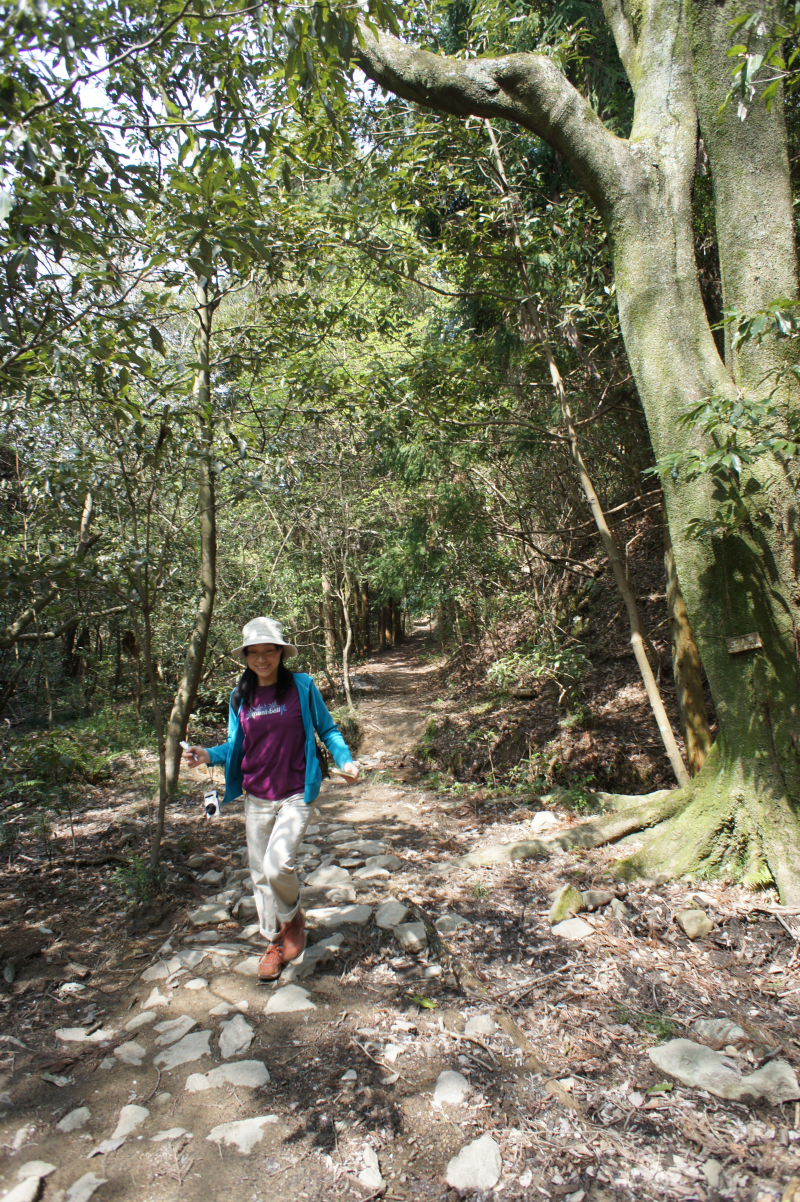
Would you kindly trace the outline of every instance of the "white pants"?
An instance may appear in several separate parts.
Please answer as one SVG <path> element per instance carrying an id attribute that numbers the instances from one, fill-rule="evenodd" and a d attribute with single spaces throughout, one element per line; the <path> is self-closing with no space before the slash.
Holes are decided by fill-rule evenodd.
<path id="1" fill-rule="evenodd" d="M 295 871 L 295 858 L 315 806 L 305 803 L 303 792 L 278 800 L 263 800 L 245 792 L 245 813 L 248 856 L 260 931 L 269 940 L 274 939 L 283 924 L 291 921 L 299 907 L 300 884 Z"/>

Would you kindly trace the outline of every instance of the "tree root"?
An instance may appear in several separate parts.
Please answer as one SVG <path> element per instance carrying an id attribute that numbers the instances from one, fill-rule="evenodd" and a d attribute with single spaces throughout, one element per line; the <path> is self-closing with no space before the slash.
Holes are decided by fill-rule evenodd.
<path id="1" fill-rule="evenodd" d="M 614 811 L 548 837 L 485 847 L 449 862 L 450 869 L 497 865 L 519 859 L 548 856 L 552 851 L 597 847 L 642 832 L 642 847 L 615 865 L 615 874 L 624 879 L 659 875 L 703 877 L 725 876 L 757 889 L 776 883 L 782 904 L 800 907 L 800 809 L 787 795 L 783 780 L 774 776 L 761 760 L 724 759 L 716 744 L 701 771 L 686 788 L 662 791 L 641 797 L 599 795 Z"/>
<path id="2" fill-rule="evenodd" d="M 785 795 L 781 783 L 764 779 L 763 770 L 757 773 L 747 762 L 740 761 L 732 768 L 715 766 L 713 748 L 711 771 L 704 770 L 695 779 L 686 804 L 661 826 L 645 835 L 642 848 L 616 866 L 618 875 L 627 880 L 635 876 L 655 876 L 662 871 L 678 877 L 685 875 L 704 877 L 724 876 L 756 889 L 775 884 L 783 905 L 800 906 L 800 817 Z"/>
<path id="3" fill-rule="evenodd" d="M 539 839 L 523 840 L 515 843 L 491 845 L 449 862 L 451 867 L 477 867 L 503 863 L 518 859 L 546 856 L 555 850 L 570 850 L 576 848 L 592 848 L 616 841 L 629 834 L 652 827 L 679 812 L 689 803 L 687 790 L 662 790 L 642 797 L 618 797 L 614 801 L 624 807 L 604 816 L 580 824 L 567 831 Z"/>

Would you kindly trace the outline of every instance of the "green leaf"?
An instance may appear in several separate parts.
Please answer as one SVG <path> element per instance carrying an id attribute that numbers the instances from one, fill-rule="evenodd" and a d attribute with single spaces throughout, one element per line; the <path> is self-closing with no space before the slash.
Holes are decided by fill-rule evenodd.
<path id="1" fill-rule="evenodd" d="M 417 993 L 410 993 L 405 996 L 407 996 L 420 1007 L 424 1009 L 432 1010 L 437 1008 L 437 1004 L 436 1001 L 425 997 Z"/>
<path id="2" fill-rule="evenodd" d="M 166 358 L 166 349 L 163 337 L 160 331 L 157 327 L 150 325 L 148 333 L 152 344 L 155 350 Z"/>

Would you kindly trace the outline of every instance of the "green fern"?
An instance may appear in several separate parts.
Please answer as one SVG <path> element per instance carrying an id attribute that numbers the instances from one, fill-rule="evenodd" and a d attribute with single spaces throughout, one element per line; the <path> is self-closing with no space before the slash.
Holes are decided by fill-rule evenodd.
<path id="1" fill-rule="evenodd" d="M 742 877 L 742 883 L 745 887 L 755 890 L 768 888 L 774 885 L 774 878 L 767 864 L 760 858 L 751 861 L 745 873 Z"/>

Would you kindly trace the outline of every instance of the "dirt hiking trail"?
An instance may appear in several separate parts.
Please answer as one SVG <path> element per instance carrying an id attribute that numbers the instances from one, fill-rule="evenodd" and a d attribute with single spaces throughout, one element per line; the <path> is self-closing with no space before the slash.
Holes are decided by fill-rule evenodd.
<path id="1" fill-rule="evenodd" d="M 412 754 L 446 679 L 430 644 L 417 640 L 369 660 L 357 673 L 364 779 L 353 787 L 326 782 L 300 855 L 310 946 L 273 986 L 259 986 L 255 971 L 262 944 L 253 922 L 241 801 L 207 823 L 198 804 L 209 775 L 197 772 L 169 820 L 164 852 L 177 883 L 168 905 L 137 914 L 135 935 L 111 879 L 114 863 L 85 867 L 77 899 L 64 901 L 71 869 L 31 854 L 0 873 L 6 982 L 2 1000 L 0 1186 L 9 1202 L 178 1202 L 362 1199 L 555 1199 L 576 1202 L 617 1199 L 788 1200 L 800 1167 L 800 1109 L 788 1083 L 798 1066 L 798 934 L 794 917 L 759 909 L 759 896 L 724 883 L 640 882 L 616 887 L 607 870 L 630 846 L 576 852 L 476 869 L 452 866 L 460 854 L 578 821 L 551 799 L 521 810 L 513 799 L 482 810 L 451 793 L 433 793 Z M 148 830 L 146 791 L 135 770 L 87 796 L 73 823 L 78 847 L 144 853 Z M 681 1081 L 653 1061 L 679 1036 L 723 1060 L 735 1079 L 780 1062 L 789 1074 L 770 1101 L 727 1101 Z M 550 927 L 550 896 L 567 884 L 577 889 L 581 912 L 570 931 Z M 703 933 L 690 940 L 676 918 L 685 909 L 703 912 Z M 445 948 L 418 922 L 419 910 L 437 923 Z"/>

